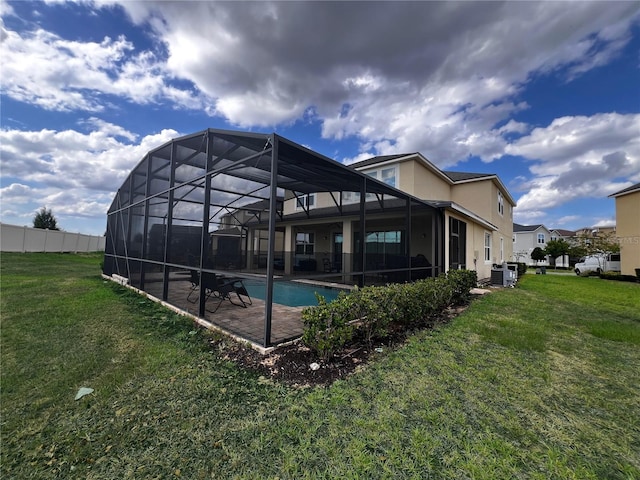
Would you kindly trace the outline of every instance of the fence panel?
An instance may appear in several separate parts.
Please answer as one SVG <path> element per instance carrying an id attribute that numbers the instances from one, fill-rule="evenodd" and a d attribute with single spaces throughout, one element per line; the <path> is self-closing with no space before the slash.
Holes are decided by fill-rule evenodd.
<path id="1" fill-rule="evenodd" d="M 47 230 L 4 224 L 0 224 L 0 251 L 7 252 L 85 252 L 104 251 L 105 243 L 105 237 L 58 231 Z"/>

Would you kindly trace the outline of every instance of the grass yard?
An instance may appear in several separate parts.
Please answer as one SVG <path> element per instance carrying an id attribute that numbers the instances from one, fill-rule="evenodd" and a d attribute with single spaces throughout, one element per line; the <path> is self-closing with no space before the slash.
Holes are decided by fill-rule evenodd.
<path id="1" fill-rule="evenodd" d="M 72 478 L 103 479 L 126 478 L 374 479 L 378 478 L 509 479 L 640 479 L 640 285 L 573 276 L 526 274 L 516 289 L 501 290 L 478 299 L 453 323 L 413 335 L 403 347 L 379 354 L 368 367 L 326 388 L 295 389 L 268 381 L 225 361 L 208 347 L 207 332 L 194 328 L 191 322 L 99 277 L 98 255 L 1 254 L 1 478 Z M 82 386 L 96 390 L 77 401 L 73 397 Z"/>

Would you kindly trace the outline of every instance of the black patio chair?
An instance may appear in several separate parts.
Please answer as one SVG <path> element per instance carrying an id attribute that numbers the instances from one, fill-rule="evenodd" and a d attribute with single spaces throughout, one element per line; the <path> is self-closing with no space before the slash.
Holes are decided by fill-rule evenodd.
<path id="1" fill-rule="evenodd" d="M 337 271 L 333 265 L 332 264 L 329 258 L 323 258 L 323 269 L 325 273 L 331 273 L 335 271 Z"/>
<path id="2" fill-rule="evenodd" d="M 232 304 L 246 308 L 248 305 L 252 305 L 252 301 L 248 292 L 240 278 L 234 278 L 222 277 L 213 273 L 203 272 L 202 277 L 202 285 L 207 293 L 206 299 L 215 298 L 217 302 L 213 310 L 206 309 L 211 313 L 215 313 L 224 300 L 228 300 Z"/>
<path id="3" fill-rule="evenodd" d="M 190 270 L 190 280 L 191 284 L 190 291 L 187 297 L 187 301 L 191 303 L 196 303 L 198 299 L 197 294 L 200 282 L 200 277 L 198 271 L 194 270 Z M 196 293 L 195 299 L 191 298 L 194 293 Z"/>

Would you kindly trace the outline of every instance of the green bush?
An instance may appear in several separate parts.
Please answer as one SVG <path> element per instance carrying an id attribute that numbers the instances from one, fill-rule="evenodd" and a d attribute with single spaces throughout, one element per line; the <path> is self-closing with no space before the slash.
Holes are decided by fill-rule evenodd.
<path id="1" fill-rule="evenodd" d="M 451 270 L 447 273 L 447 277 L 452 285 L 453 291 L 452 303 L 458 305 L 466 303 L 470 300 L 470 289 L 477 287 L 477 272 L 473 270 Z"/>
<path id="2" fill-rule="evenodd" d="M 600 273 L 600 279 L 613 280 L 631 282 L 637 282 L 638 278 L 634 276 L 630 275 L 623 275 L 619 272 L 609 271 Z"/>
<path id="3" fill-rule="evenodd" d="M 332 303 L 327 303 L 322 296 L 316 295 L 319 305 L 305 308 L 301 314 L 304 325 L 303 342 L 323 359 L 327 360 L 346 345 L 357 331 L 371 348 L 375 339 L 388 336 L 392 326 L 418 326 L 441 314 L 448 306 L 468 302 L 470 298 L 470 290 L 478 284 L 476 271 L 457 270 L 435 278 L 422 279 L 412 283 L 392 284 L 383 287 L 375 286 L 356 288 L 349 294 L 342 293 Z"/>
<path id="4" fill-rule="evenodd" d="M 527 270 L 528 267 L 526 263 L 522 262 L 517 262 L 517 275 L 519 279 L 522 275 L 524 275 Z"/>
<path id="5" fill-rule="evenodd" d="M 318 354 L 325 361 L 339 350 L 353 337 L 353 327 L 348 324 L 349 315 L 348 311 L 351 302 L 346 294 L 340 293 L 337 299 L 329 304 L 324 297 L 315 293 L 319 305 L 303 309 L 302 314 L 304 329 L 302 342 Z"/>
<path id="6" fill-rule="evenodd" d="M 387 287 L 376 287 L 374 286 L 356 290 L 348 297 L 352 307 L 349 311 L 352 316 L 348 321 L 357 321 L 357 327 L 367 343 L 371 348 L 374 338 L 386 336 L 390 323 L 394 319 L 396 311 L 392 290 Z"/>

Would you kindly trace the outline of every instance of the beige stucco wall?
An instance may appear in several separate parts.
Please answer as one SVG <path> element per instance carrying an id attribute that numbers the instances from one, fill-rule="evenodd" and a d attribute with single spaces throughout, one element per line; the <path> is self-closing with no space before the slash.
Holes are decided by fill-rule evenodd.
<path id="1" fill-rule="evenodd" d="M 315 194 L 315 203 L 312 209 L 314 208 L 335 207 L 336 204 L 333 199 L 329 193 L 320 192 Z M 304 211 L 301 208 L 296 210 L 296 198 L 292 196 L 292 198 L 285 200 L 283 208 L 284 212 L 284 215 L 292 214 L 298 211 Z M 338 193 L 334 193 L 335 198 L 339 203 L 340 197 Z M 286 198 L 290 198 L 288 194 Z"/>
<path id="2" fill-rule="evenodd" d="M 616 220 L 617 236 L 620 242 L 621 264 L 621 273 L 625 275 L 635 275 L 635 269 L 640 267 L 640 192 L 636 192 L 625 195 L 616 198 Z"/>
<path id="3" fill-rule="evenodd" d="M 408 193 L 425 200 L 434 200 L 449 201 L 451 196 L 450 184 L 443 179 L 439 177 L 427 167 L 417 160 L 401 162 L 399 175 L 402 189 Z"/>
<path id="4" fill-rule="evenodd" d="M 497 227 L 498 231 L 492 233 L 492 255 L 496 264 L 502 261 L 511 261 L 513 256 L 513 205 L 509 202 L 506 192 L 502 192 L 504 209 L 502 215 L 498 211 L 498 192 L 501 191 L 493 179 L 488 179 L 459 184 L 452 186 L 452 201 L 473 212 Z M 503 256 L 500 255 L 500 238 L 503 238 Z"/>
<path id="5" fill-rule="evenodd" d="M 513 206 L 509 201 L 506 192 L 502 192 L 504 200 L 504 211 L 501 215 L 497 209 L 499 186 L 493 179 L 482 180 L 460 184 L 452 185 L 423 163 L 419 158 L 397 163 L 397 176 L 399 189 L 422 199 L 431 200 L 452 201 L 474 213 L 497 227 L 499 231 L 493 231 L 467 218 L 455 217 L 467 222 L 467 268 L 473 268 L 473 259 L 477 258 L 476 265 L 479 279 L 489 277 L 492 264 L 504 261 L 511 261 L 513 253 L 513 220 L 512 216 Z M 489 231 L 492 236 L 492 244 L 491 248 L 492 258 L 490 262 L 484 263 L 484 231 Z M 335 205 L 330 195 L 325 193 L 317 194 L 314 208 L 321 208 Z M 414 230 L 412 238 L 412 255 L 419 253 L 417 249 L 426 250 L 426 246 L 421 244 L 422 237 Z M 285 202 L 284 209 L 285 215 L 295 213 L 295 198 Z M 445 257 L 448 267 L 448 236 L 445 242 Z M 445 229 L 448 233 L 448 216 L 445 221 Z M 383 165 L 375 165 L 376 170 L 383 168 Z M 318 249 L 325 247 L 320 240 Z"/>
<path id="6" fill-rule="evenodd" d="M 493 261 L 500 252 L 495 250 L 496 237 L 499 233 L 490 230 L 466 217 L 447 211 L 445 214 L 445 225 L 446 235 L 444 244 L 445 254 L 446 269 L 448 269 L 449 255 L 449 218 L 456 218 L 465 222 L 467 230 L 466 255 L 466 264 L 468 270 L 476 270 L 478 279 L 489 278 L 491 274 L 491 270 L 493 263 L 498 263 Z M 492 234 L 492 248 L 491 253 L 492 257 L 492 261 L 484 261 L 484 238 L 485 232 Z"/>

